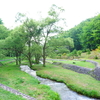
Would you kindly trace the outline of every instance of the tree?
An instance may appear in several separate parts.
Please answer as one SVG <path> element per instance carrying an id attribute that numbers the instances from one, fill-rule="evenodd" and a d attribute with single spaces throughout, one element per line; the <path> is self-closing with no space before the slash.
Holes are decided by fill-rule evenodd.
<path id="1" fill-rule="evenodd" d="M 24 47 L 25 45 L 25 41 L 23 37 L 23 33 L 21 33 L 20 28 L 21 27 L 16 27 L 15 29 L 11 31 L 10 35 L 5 39 L 5 48 L 3 48 L 12 52 L 10 53 L 14 54 L 12 55 L 16 57 L 16 65 L 20 65 L 21 63 L 21 55 L 23 52 Z"/>
<path id="2" fill-rule="evenodd" d="M 0 40 L 0 58 L 4 58 L 7 54 L 7 51 L 4 49 L 3 49 L 5 46 L 5 40 L 3 39 L 4 40 Z"/>
<path id="3" fill-rule="evenodd" d="M 27 52 L 26 50 L 24 54 L 26 55 L 26 56 L 29 62 L 30 67 L 32 67 L 32 58 L 34 54 L 34 48 L 33 47 L 34 43 L 37 43 L 38 45 L 39 40 L 39 36 L 41 32 L 42 29 L 39 22 L 35 20 L 27 18 L 23 24 L 22 27 L 22 31 L 25 35 L 26 47 Z"/>
<path id="4" fill-rule="evenodd" d="M 0 39 L 6 39 L 4 38 L 8 37 L 9 31 L 4 25 L 0 24 Z"/>
<path id="5" fill-rule="evenodd" d="M 74 60 L 74 57 L 79 56 L 77 54 L 77 50 L 75 48 L 70 54 L 73 58 Z"/>
<path id="6" fill-rule="evenodd" d="M 33 54 L 35 59 L 35 63 L 38 64 L 39 64 L 41 56 L 42 56 L 42 46 L 39 44 L 35 42 L 34 42 L 32 46 L 33 50 Z"/>
<path id="7" fill-rule="evenodd" d="M 65 38 L 60 35 L 61 36 L 57 35 L 59 36 L 55 36 L 51 37 L 47 44 L 48 49 L 49 53 L 49 56 L 53 54 L 51 53 L 57 54 L 54 56 L 66 54 L 70 52 L 70 49 L 74 47 L 74 44 L 73 39 L 69 38 Z M 51 51 L 51 52 L 50 53 L 50 51 Z"/>
<path id="8" fill-rule="evenodd" d="M 3 22 L 1 18 L 0 19 L 0 24 L 3 24 Z"/>
<path id="9" fill-rule="evenodd" d="M 52 7 L 51 7 L 49 12 L 48 10 L 48 17 L 46 17 L 46 18 L 42 20 L 42 26 L 43 28 L 42 35 L 44 43 L 43 44 L 43 65 L 45 68 L 46 54 L 46 50 L 47 46 L 46 45 L 50 34 L 52 33 L 61 31 L 62 28 L 58 26 L 58 22 L 59 22 L 64 19 L 59 18 L 59 15 L 65 10 L 61 8 L 56 6 L 57 5 L 52 5 Z"/>

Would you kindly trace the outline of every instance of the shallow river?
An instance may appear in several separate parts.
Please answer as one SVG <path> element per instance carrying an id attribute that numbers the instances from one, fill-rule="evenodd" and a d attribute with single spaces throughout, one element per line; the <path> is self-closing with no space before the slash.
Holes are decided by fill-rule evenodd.
<path id="1" fill-rule="evenodd" d="M 61 100 L 100 100 L 100 99 L 95 99 L 84 96 L 76 93 L 77 92 L 72 91 L 63 83 L 56 82 L 48 79 L 46 79 L 36 76 L 36 71 L 31 70 L 28 66 L 24 65 L 23 65 L 19 67 L 22 69 L 20 70 L 24 71 L 34 77 L 38 79 L 41 83 L 42 84 L 44 84 L 50 86 L 52 90 L 56 91 L 60 96 L 61 98 Z"/>

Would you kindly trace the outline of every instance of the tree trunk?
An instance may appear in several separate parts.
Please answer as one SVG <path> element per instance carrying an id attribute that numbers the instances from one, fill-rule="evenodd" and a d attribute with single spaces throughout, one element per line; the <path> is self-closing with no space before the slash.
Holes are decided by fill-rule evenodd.
<path id="1" fill-rule="evenodd" d="M 16 65 L 18 65 L 18 57 L 16 57 Z"/>
<path id="2" fill-rule="evenodd" d="M 46 47 L 46 42 L 43 47 L 43 67 L 45 67 L 46 55 L 46 51 L 45 53 Z"/>
<path id="3" fill-rule="evenodd" d="M 31 56 L 31 41 L 29 41 L 28 48 L 29 49 L 28 56 L 29 63 L 30 67 L 32 67 L 32 63 Z"/>
<path id="4" fill-rule="evenodd" d="M 18 54 L 19 53 L 15 52 L 16 56 L 16 65 L 18 65 Z"/>
<path id="5" fill-rule="evenodd" d="M 19 57 L 18 61 L 19 59 L 19 66 L 21 63 L 21 57 Z"/>
<path id="6" fill-rule="evenodd" d="M 40 56 L 41 55 L 37 54 L 35 56 L 35 63 L 38 64 L 39 64 Z"/>
<path id="7" fill-rule="evenodd" d="M 28 58 L 29 61 L 29 65 L 31 69 L 32 66 L 32 62 L 30 56 L 29 59 Z"/>

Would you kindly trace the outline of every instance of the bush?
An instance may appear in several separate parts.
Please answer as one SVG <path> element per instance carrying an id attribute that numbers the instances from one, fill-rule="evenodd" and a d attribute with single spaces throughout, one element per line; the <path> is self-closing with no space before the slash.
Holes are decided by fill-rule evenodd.
<path id="1" fill-rule="evenodd" d="M 96 57 L 95 55 L 94 59 L 98 59 L 97 55 Z"/>
<path id="2" fill-rule="evenodd" d="M 87 54 L 91 54 L 90 49 L 86 49 Z"/>
<path id="3" fill-rule="evenodd" d="M 82 52 L 80 49 L 78 52 L 77 50 L 77 55 L 80 56 L 81 56 Z"/>

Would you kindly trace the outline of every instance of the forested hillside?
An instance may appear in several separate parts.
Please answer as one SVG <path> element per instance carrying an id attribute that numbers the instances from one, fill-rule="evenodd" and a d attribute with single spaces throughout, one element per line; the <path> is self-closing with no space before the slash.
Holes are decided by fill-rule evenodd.
<path id="1" fill-rule="evenodd" d="M 84 50 L 88 49 L 92 50 L 97 48 L 100 44 L 100 13 L 99 15 L 92 18 L 90 18 L 82 22 L 78 25 L 73 28 L 71 28 L 71 29 L 67 31 L 62 34 L 64 38 L 68 37 L 72 38 L 74 42 L 74 49 L 79 50 Z"/>

